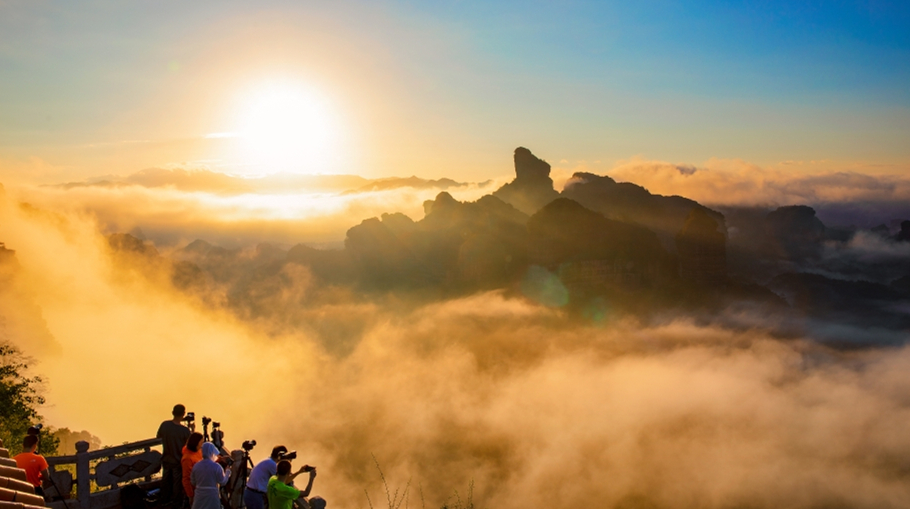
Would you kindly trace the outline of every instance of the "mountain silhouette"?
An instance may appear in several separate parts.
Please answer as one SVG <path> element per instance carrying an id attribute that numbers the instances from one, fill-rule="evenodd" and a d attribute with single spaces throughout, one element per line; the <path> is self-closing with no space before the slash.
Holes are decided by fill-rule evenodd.
<path id="1" fill-rule="evenodd" d="M 811 207 L 803 205 L 780 207 L 768 214 L 765 219 L 766 243 L 769 255 L 796 261 L 800 261 L 810 258 L 819 258 L 823 243 L 826 239 L 826 227 L 816 216 L 815 210 Z"/>
<path id="2" fill-rule="evenodd" d="M 397 177 L 372 180 L 367 184 L 352 190 L 345 191 L 344 194 L 354 194 L 364 192 L 369 192 L 382 191 L 403 188 L 405 187 L 415 189 L 436 189 L 445 190 L 451 188 L 466 187 L 468 183 L 457 182 L 448 178 L 443 178 L 436 180 L 428 180 L 419 178 L 415 176 L 405 178 L 401 178 Z"/>
<path id="3" fill-rule="evenodd" d="M 674 253 L 676 249 L 675 236 L 683 227 L 692 209 L 699 209 L 718 223 L 720 232 L 726 236 L 725 220 L 723 215 L 704 206 L 693 200 L 677 196 L 652 195 L 646 188 L 630 183 L 619 183 L 609 177 L 580 172 L 574 174 L 564 187 L 561 196 L 571 199 L 611 219 L 639 224 L 656 233 L 660 239 L 665 249 Z"/>
<path id="4" fill-rule="evenodd" d="M 910 242 L 910 221 L 905 220 L 900 223 L 901 229 L 895 237 L 895 240 L 901 242 Z"/>
<path id="5" fill-rule="evenodd" d="M 512 206 L 493 196 L 486 196 L 475 202 L 458 202 L 448 192 L 443 192 L 424 204 L 426 215 L 422 220 L 415 222 L 403 214 L 383 214 L 381 218 L 371 218 L 348 230 L 345 242 L 345 250 L 357 265 L 361 279 L 369 286 L 378 288 L 432 286 L 456 287 L 469 282 L 483 286 L 501 283 L 513 276 L 516 268 L 521 266 L 526 256 L 526 216 Z"/>
<path id="6" fill-rule="evenodd" d="M 679 275 L 685 281 L 689 281 L 702 285 L 716 286 L 725 283 L 727 278 L 726 251 L 726 237 L 719 229 L 719 224 L 703 210 L 699 208 L 693 208 L 689 214 L 683 227 L 677 235 L 675 239 L 679 260 Z"/>
<path id="7" fill-rule="evenodd" d="M 459 201 L 445 190 L 424 203 L 424 217 L 418 220 L 392 210 L 348 228 L 342 249 L 319 249 L 300 243 L 289 250 L 267 243 L 241 249 L 227 249 L 199 239 L 164 256 L 134 228 L 134 234 L 114 234 L 107 238 L 113 254 L 129 270 L 143 271 L 215 306 L 224 306 L 244 319 L 266 318 L 281 326 L 306 327 L 329 343 L 341 341 L 349 324 L 336 322 L 320 327 L 307 310 L 312 303 L 335 299 L 369 300 L 379 295 L 431 300 L 496 289 L 586 316 L 591 309 L 612 309 L 644 318 L 672 309 L 723 320 L 725 309 L 757 309 L 778 317 L 782 335 L 814 321 L 893 331 L 910 330 L 903 312 L 910 300 L 910 269 L 901 254 L 910 236 L 910 221 L 903 221 L 900 234 L 892 235 L 896 222 L 856 237 L 857 227 L 827 228 L 811 206 L 793 205 L 771 209 L 760 207 L 724 207 L 720 213 L 684 197 L 655 195 L 640 186 L 589 173 L 575 173 L 560 194 L 554 190 L 549 164 L 521 146 L 514 151 L 516 179 L 476 201 Z M 404 185 L 415 187 L 457 187 L 454 180 L 424 181 L 414 178 L 359 181 L 358 193 Z"/>
<path id="8" fill-rule="evenodd" d="M 554 189 L 552 180 L 549 175 L 551 168 L 547 162 L 534 156 L 531 151 L 523 147 L 517 147 L 514 152 L 514 163 L 516 178 L 511 182 L 504 185 L 493 193 L 494 196 L 512 205 L 517 209 L 529 215 L 533 214 L 546 204 L 559 197 L 559 193 Z"/>
<path id="9" fill-rule="evenodd" d="M 910 317 L 897 306 L 892 303 L 902 302 L 906 305 L 908 295 L 900 284 L 885 285 L 861 280 L 845 280 L 829 278 L 820 274 L 797 273 L 787 273 L 776 276 L 768 285 L 770 289 L 785 297 L 793 309 L 809 317 L 836 323 L 844 323 L 864 328 L 875 328 L 897 330 L 910 330 Z"/>
<path id="10" fill-rule="evenodd" d="M 589 287 L 617 283 L 632 287 L 654 283 L 666 275 L 666 271 L 672 264 L 668 255 L 653 232 L 641 226 L 609 219 L 567 198 L 558 198 L 542 208 L 528 220 L 529 262 L 561 273 L 567 282 Z"/>

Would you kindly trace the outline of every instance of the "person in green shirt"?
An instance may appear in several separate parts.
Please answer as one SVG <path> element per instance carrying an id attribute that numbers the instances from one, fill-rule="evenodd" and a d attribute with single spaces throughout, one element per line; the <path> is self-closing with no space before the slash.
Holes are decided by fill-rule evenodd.
<path id="1" fill-rule="evenodd" d="M 316 473 L 316 469 L 307 465 L 302 467 L 297 471 L 291 474 L 291 461 L 283 460 L 277 464 L 277 474 L 271 477 L 267 486 L 267 493 L 269 509 L 294 509 L 294 502 L 300 499 L 301 507 L 308 508 L 309 506 L 305 499 L 310 493 Z M 305 490 L 299 490 L 292 485 L 293 479 L 303 472 L 309 472 L 309 479 Z"/>

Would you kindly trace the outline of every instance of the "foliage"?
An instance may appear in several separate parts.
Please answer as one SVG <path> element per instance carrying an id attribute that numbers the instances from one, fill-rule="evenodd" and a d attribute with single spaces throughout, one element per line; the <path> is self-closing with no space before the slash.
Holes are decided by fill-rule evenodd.
<path id="1" fill-rule="evenodd" d="M 27 376 L 30 359 L 26 357 L 14 346 L 3 341 L 0 345 L 0 436 L 6 448 L 17 453 L 29 427 L 41 422 L 42 417 L 37 410 L 46 402 L 41 393 L 44 383 L 40 376 Z M 59 442 L 51 429 L 45 428 L 42 432 L 38 452 L 43 455 L 55 455 Z"/>
<path id="2" fill-rule="evenodd" d="M 102 448 L 103 444 L 100 438 L 85 430 L 79 431 L 73 431 L 66 427 L 54 430 L 54 435 L 59 441 L 57 453 L 63 455 L 72 455 L 76 453 L 75 444 L 79 441 L 84 441 L 89 443 L 89 450 L 94 451 Z"/>

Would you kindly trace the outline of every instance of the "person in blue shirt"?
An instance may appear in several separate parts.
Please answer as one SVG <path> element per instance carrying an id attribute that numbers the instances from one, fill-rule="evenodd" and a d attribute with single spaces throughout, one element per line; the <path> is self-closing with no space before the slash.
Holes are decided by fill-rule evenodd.
<path id="1" fill-rule="evenodd" d="M 284 445 L 277 445 L 272 450 L 270 457 L 263 460 L 254 466 L 249 476 L 243 498 L 246 509 L 265 509 L 266 497 L 266 492 L 269 479 L 277 473 L 277 464 L 281 456 L 289 451 Z"/>

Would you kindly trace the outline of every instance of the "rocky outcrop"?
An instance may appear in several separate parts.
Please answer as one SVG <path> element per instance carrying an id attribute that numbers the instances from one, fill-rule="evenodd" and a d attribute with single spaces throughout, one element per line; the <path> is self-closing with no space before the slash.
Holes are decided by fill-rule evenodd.
<path id="1" fill-rule="evenodd" d="M 355 262 L 360 271 L 360 278 L 368 287 L 389 288 L 403 284 L 408 286 L 419 285 L 433 278 L 428 268 L 415 254 L 407 242 L 408 236 L 401 230 L 396 231 L 396 226 L 402 226 L 393 220 L 387 220 L 388 215 L 384 215 L 382 219 L 374 217 L 363 221 L 358 225 L 349 229 L 345 241 L 345 250 Z"/>
<path id="2" fill-rule="evenodd" d="M 907 303 L 907 295 L 898 284 L 886 285 L 869 281 L 833 279 L 818 274 L 798 273 L 786 273 L 775 277 L 767 285 L 770 289 L 785 298 L 794 310 L 816 318 L 850 324 L 865 329 L 885 329 L 906 331 L 910 324 L 910 316 L 903 312 L 894 312 Z M 897 345 L 907 341 L 903 335 L 897 335 L 892 339 Z M 855 345 L 864 342 L 863 337 L 860 333 L 859 338 L 849 340 Z"/>
<path id="3" fill-rule="evenodd" d="M 646 188 L 630 183 L 620 183 L 607 176 L 601 176 L 589 173 L 578 172 L 568 182 L 560 195 L 578 202 L 589 209 L 598 212 L 611 219 L 639 224 L 656 233 L 660 239 L 665 249 L 671 252 L 675 250 L 675 236 L 682 229 L 690 211 L 694 209 L 699 209 L 712 218 L 720 225 L 720 231 L 725 233 L 724 218 L 722 214 L 707 208 L 692 200 L 677 196 L 652 195 Z"/>
<path id="4" fill-rule="evenodd" d="M 547 162 L 534 156 L 531 151 L 523 147 L 518 147 L 514 153 L 514 161 L 516 178 L 493 193 L 494 196 L 511 205 L 528 215 L 533 214 L 546 204 L 559 197 L 559 193 L 554 189 L 552 180 L 549 175 L 551 167 Z"/>
<path id="5" fill-rule="evenodd" d="M 567 283 L 591 287 L 616 283 L 626 285 L 639 286 L 656 280 L 665 266 L 668 256 L 654 233 L 640 226 L 611 220 L 567 198 L 560 198 L 548 204 L 528 220 L 529 248 L 529 262 L 558 271 L 567 277 Z"/>
<path id="6" fill-rule="evenodd" d="M 113 250 L 119 252 L 125 252 L 148 257 L 155 258 L 159 257 L 159 252 L 152 244 L 142 240 L 128 233 L 115 233 L 107 236 L 108 244 Z"/>
<path id="7" fill-rule="evenodd" d="M 726 282 L 727 277 L 726 254 L 726 236 L 720 232 L 718 223 L 702 210 L 698 209 L 693 209 L 687 218 L 685 224 L 675 238 L 679 262 L 679 275 L 682 280 L 704 286 L 719 286 Z"/>
<path id="8" fill-rule="evenodd" d="M 820 257 L 823 243 L 826 238 L 826 227 L 816 216 L 815 210 L 811 207 L 803 205 L 781 207 L 769 213 L 765 220 L 765 227 L 768 239 L 768 246 L 771 250 L 770 255 L 794 261 L 800 261 Z"/>
<path id="9" fill-rule="evenodd" d="M 910 221 L 906 220 L 901 222 L 901 229 L 899 233 L 895 236 L 895 240 L 899 242 L 910 242 Z"/>
<path id="10" fill-rule="evenodd" d="M 527 252 L 525 224 L 528 216 L 494 196 L 486 196 L 475 202 L 459 202 L 446 192 L 442 192 L 434 199 L 424 203 L 426 215 L 419 223 L 402 214 L 383 214 L 381 218 L 369 219 L 348 231 L 345 248 L 358 267 L 360 279 L 367 288 L 384 289 L 399 287 L 479 288 L 500 286 L 507 283 L 524 266 Z"/>

